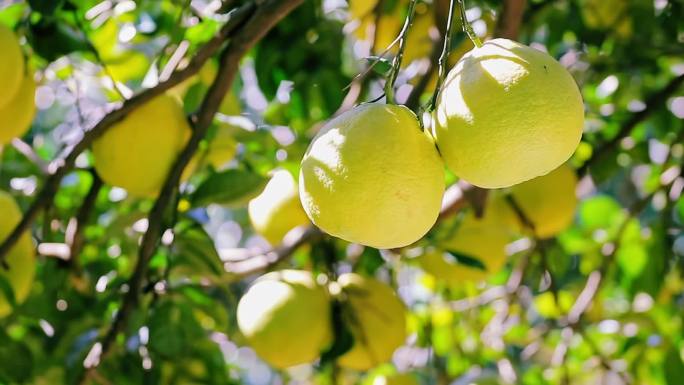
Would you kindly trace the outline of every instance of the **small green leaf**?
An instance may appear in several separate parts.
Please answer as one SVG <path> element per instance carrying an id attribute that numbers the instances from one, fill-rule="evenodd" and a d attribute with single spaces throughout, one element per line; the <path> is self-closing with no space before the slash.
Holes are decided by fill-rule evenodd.
<path id="1" fill-rule="evenodd" d="M 230 169 L 210 176 L 202 183 L 191 197 L 191 202 L 194 207 L 198 207 L 205 206 L 212 203 L 230 206 L 241 206 L 245 204 L 252 198 L 258 195 L 263 189 L 268 179 L 260 175 L 250 171 L 235 169 Z"/>
<path id="2" fill-rule="evenodd" d="M 455 251 L 451 250 L 447 250 L 447 254 L 452 257 L 455 262 L 459 264 L 485 271 L 487 270 L 483 262 L 478 259 L 478 258 Z"/>
<path id="3" fill-rule="evenodd" d="M 174 242 L 173 257 L 172 261 L 174 268 L 181 267 L 190 272 L 197 274 L 202 273 L 210 273 L 214 275 L 220 275 L 223 271 L 223 266 L 219 256 L 215 248 L 214 242 L 201 225 L 193 221 L 188 227 L 178 230 Z"/>
<path id="4" fill-rule="evenodd" d="M 17 304 L 13 289 L 10 283 L 5 275 L 0 273 L 0 294 L 5 298 L 12 308 L 16 307 Z"/>
<path id="5" fill-rule="evenodd" d="M 684 377 L 684 363 L 679 353 L 676 349 L 670 349 L 665 359 L 664 366 L 665 377 L 667 385 L 679 385 Z"/>
<path id="6" fill-rule="evenodd" d="M 364 59 L 370 63 L 368 64 L 373 66 L 372 68 L 373 72 L 379 75 L 384 76 L 389 72 L 392 67 L 392 62 L 388 59 L 383 57 L 375 56 L 369 56 Z"/>

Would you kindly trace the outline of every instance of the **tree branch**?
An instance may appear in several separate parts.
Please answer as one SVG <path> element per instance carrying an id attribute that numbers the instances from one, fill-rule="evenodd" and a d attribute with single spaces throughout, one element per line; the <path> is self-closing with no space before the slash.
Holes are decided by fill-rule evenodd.
<path id="1" fill-rule="evenodd" d="M 505 0 L 498 18 L 495 30 L 495 36 L 515 40 L 518 38 L 521 23 L 526 4 L 526 0 Z"/>
<path id="2" fill-rule="evenodd" d="M 646 107 L 642 110 L 635 113 L 624 123 L 615 137 L 600 145 L 595 149 L 592 155 L 578 170 L 578 175 L 585 175 L 589 168 L 617 147 L 623 138 L 627 137 L 637 125 L 649 117 L 655 111 L 661 107 L 667 100 L 684 82 L 684 73 L 673 79 L 662 89 L 648 97 L 646 101 Z"/>
<path id="3" fill-rule="evenodd" d="M 96 345 L 99 352 L 97 363 L 108 353 L 118 333 L 123 330 L 133 309 L 137 306 L 142 286 L 149 267 L 149 261 L 159 244 L 164 228 L 164 214 L 173 200 L 182 172 L 198 148 L 199 144 L 206 134 L 225 95 L 229 90 L 238 71 L 239 62 L 254 44 L 264 37 L 266 33 L 291 11 L 303 2 L 303 0 L 269 0 L 261 3 L 244 24 L 237 22 L 226 37 L 230 39 L 228 47 L 223 50 L 220 58 L 219 73 L 207 92 L 199 111 L 192 119 L 194 129 L 190 139 L 171 169 L 148 217 L 148 228 L 142 239 L 137 262 L 133 273 L 128 282 L 129 289 L 115 318 L 100 345 Z M 251 3 L 240 9 L 254 7 Z M 95 368 L 96 364 L 88 368 Z M 238 30 L 238 25 L 243 25 Z"/>
<path id="4" fill-rule="evenodd" d="M 91 129 L 85 132 L 83 138 L 70 149 L 66 157 L 55 160 L 47 167 L 50 174 L 41 190 L 18 224 L 5 240 L 0 245 L 0 262 L 2 262 L 10 249 L 35 220 L 42 209 L 49 206 L 60 186 L 61 181 L 73 167 L 78 156 L 92 145 L 94 140 L 103 134 L 106 130 L 143 104 L 194 75 L 221 47 L 227 38 L 239 24 L 251 14 L 254 6 L 251 2 L 231 13 L 229 19 L 217 35 L 204 45 L 195 55 L 186 68 L 176 72 L 166 81 L 146 90 L 126 101 L 118 108 L 110 112 L 104 117 Z"/>

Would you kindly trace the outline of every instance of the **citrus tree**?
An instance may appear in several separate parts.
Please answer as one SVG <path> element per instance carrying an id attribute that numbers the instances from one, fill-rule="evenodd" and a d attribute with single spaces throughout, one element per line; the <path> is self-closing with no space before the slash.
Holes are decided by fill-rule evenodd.
<path id="1" fill-rule="evenodd" d="M 0 384 L 355 384 L 378 385 L 457 384 L 629 384 L 678 385 L 684 381 L 684 86 L 684 4 L 679 0 L 147 0 L 3 0 L 0 9 Z"/>

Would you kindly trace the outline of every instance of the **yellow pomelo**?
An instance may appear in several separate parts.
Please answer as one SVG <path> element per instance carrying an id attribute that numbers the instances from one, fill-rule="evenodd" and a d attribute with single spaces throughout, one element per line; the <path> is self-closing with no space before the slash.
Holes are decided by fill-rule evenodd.
<path id="1" fill-rule="evenodd" d="M 444 187 L 444 173 L 443 164 L 429 136 L 422 132 L 414 114 L 404 106 L 373 104 L 364 104 L 344 113 L 328 122 L 314 139 L 303 159 L 300 177 L 300 196 L 305 210 L 311 220 L 324 231 L 345 240 L 379 248 L 393 248 L 408 245 L 420 239 L 434 224 L 439 213 Z"/>
<path id="2" fill-rule="evenodd" d="M 418 259 L 423 270 L 438 279 L 452 283 L 457 283 L 467 280 L 476 281 L 483 280 L 500 271 L 506 263 L 506 255 L 505 248 L 510 239 L 510 233 L 505 227 L 494 225 L 488 220 L 477 220 L 470 214 L 464 220 L 451 238 L 439 244 L 437 250 L 430 250 Z M 485 267 L 474 266 L 466 261 L 458 261 L 459 257 L 472 258 L 476 259 Z"/>
<path id="3" fill-rule="evenodd" d="M 259 278 L 240 300 L 237 310 L 237 321 L 240 330 L 251 346 L 261 358 L 276 368 L 284 368 L 314 361 L 332 342 L 330 298 L 326 289 L 318 285 L 311 273 L 304 271 L 284 270 L 267 274 Z"/>
<path id="4" fill-rule="evenodd" d="M 566 228 L 572 223 L 577 205 L 576 189 L 577 179 L 575 171 L 566 164 L 548 174 L 515 186 L 511 188 L 510 193 L 524 214 L 534 225 L 535 235 L 541 238 L 548 238 L 557 234 Z"/>
<path id="5" fill-rule="evenodd" d="M 576 84 L 568 71 L 548 54 L 506 39 L 494 39 L 467 53 L 449 73 L 439 97 L 436 113 L 434 130 L 437 143 L 448 167 L 458 176 L 475 185 L 488 188 L 507 187 L 546 174 L 566 161 L 578 146 L 582 132 L 584 117 L 582 97 Z"/>
<path id="6" fill-rule="evenodd" d="M 232 134 L 234 128 L 228 125 L 222 125 L 217 130 L 215 136 L 211 138 L 206 148 L 198 150 L 186 167 L 182 175 L 181 180 L 186 181 L 196 171 L 206 165 L 210 165 L 215 169 L 219 169 L 224 166 L 234 158 L 236 154 L 238 144 Z"/>
<path id="7" fill-rule="evenodd" d="M 340 276 L 337 281 L 342 289 L 344 310 L 343 318 L 354 339 L 353 347 L 347 352 L 338 358 L 338 364 L 343 367 L 359 370 L 366 370 L 390 360 L 394 351 L 405 342 L 406 334 L 406 312 L 404 304 L 396 295 L 391 287 L 377 280 L 352 273 L 348 273 Z"/>
<path id="8" fill-rule="evenodd" d="M 35 275 L 35 267 L 36 261 L 32 241 L 28 232 L 22 235 L 19 240 L 8 253 L 5 260 L 9 266 L 9 270 L 0 267 L 0 275 L 11 287 L 17 304 L 24 301 L 29 294 Z M 18 206 L 12 197 L 6 192 L 0 191 L 0 243 L 6 239 L 21 219 L 22 214 Z M 0 290 L 0 318 L 8 315 L 12 310 L 10 303 L 8 302 L 3 290 Z"/>
<path id="9" fill-rule="evenodd" d="M 378 0 L 349 0 L 349 9 L 350 15 L 352 19 L 359 19 L 371 13 L 374 9 L 378 2 Z"/>
<path id="10" fill-rule="evenodd" d="M 102 179 L 108 184 L 124 188 L 133 196 L 148 197 L 158 193 L 167 175 L 190 136 L 191 131 L 181 107 L 173 96 L 161 95 L 141 106 L 114 125 L 95 141 L 92 146 L 95 168 Z"/>
<path id="11" fill-rule="evenodd" d="M 0 146 L 9 143 L 12 139 L 23 136 L 27 132 L 30 127 L 34 117 L 36 108 L 34 99 L 36 86 L 32 72 L 24 76 L 18 91 L 10 101 L 0 108 Z"/>
<path id="12" fill-rule="evenodd" d="M 619 37 L 626 38 L 630 37 L 633 31 L 632 26 L 632 21 L 629 12 L 629 2 L 625 0 L 584 0 L 580 2 L 581 16 L 587 26 L 592 29 L 605 30 L 614 30 Z"/>
<path id="13" fill-rule="evenodd" d="M 278 170 L 272 177 L 261 194 L 249 202 L 248 209 L 249 218 L 256 232 L 262 236 L 273 245 L 278 245 L 286 234 L 295 227 L 306 225 L 309 221 L 301 205 L 297 183 L 290 172 L 283 170 Z"/>
<path id="14" fill-rule="evenodd" d="M 3 24 L 0 24 L 0 51 L 2 54 L 2 58 L 0 61 L 0 84 L 2 84 L 2 92 L 0 92 L 0 107 L 5 106 L 9 101 L 13 99 L 15 95 L 18 91 L 23 78 L 25 65 L 22 51 L 18 40 L 13 31 Z"/>
<path id="15" fill-rule="evenodd" d="M 394 374 L 392 375 L 382 375 L 376 376 L 373 380 L 372 385 L 420 385 L 415 376 L 408 374 Z"/>

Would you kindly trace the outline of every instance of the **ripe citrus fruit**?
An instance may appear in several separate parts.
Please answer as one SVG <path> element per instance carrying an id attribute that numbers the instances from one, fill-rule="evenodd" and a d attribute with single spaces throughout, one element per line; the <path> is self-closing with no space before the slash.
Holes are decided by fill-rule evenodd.
<path id="1" fill-rule="evenodd" d="M 260 195 L 250 201 L 248 207 L 249 218 L 256 232 L 262 236 L 273 245 L 278 245 L 286 234 L 295 227 L 306 225 L 309 221 L 301 205 L 297 183 L 290 172 L 283 170 L 278 170 L 273 176 Z"/>
<path id="2" fill-rule="evenodd" d="M 526 217 L 533 223 L 535 235 L 543 239 L 554 236 L 566 228 L 572 223 L 577 205 L 576 188 L 577 180 L 574 170 L 566 165 L 564 165 L 546 175 L 512 187 L 510 193 Z"/>
<path id="3" fill-rule="evenodd" d="M 23 302 L 29 294 L 34 278 L 36 261 L 32 241 L 28 232 L 23 234 L 7 255 L 5 261 L 9 265 L 9 270 L 0 267 L 0 278 L 10 285 L 17 304 Z M 21 219 L 22 214 L 18 206 L 12 197 L 6 192 L 0 191 L 0 212 L 2 216 L 0 220 L 0 243 L 4 241 Z M 12 311 L 12 307 L 8 301 L 4 290 L 0 290 L 0 317 L 4 317 Z"/>
<path id="4" fill-rule="evenodd" d="M 471 280 L 476 281 L 483 280 L 500 271 L 506 262 L 506 255 L 505 248 L 510 239 L 510 232 L 503 226 L 495 224 L 486 216 L 481 220 L 476 219 L 472 213 L 468 213 L 456 230 L 453 236 L 439 244 L 437 249 L 428 251 L 422 256 L 418 260 L 423 270 L 438 279 L 453 283 Z"/>
<path id="5" fill-rule="evenodd" d="M 344 309 L 343 318 L 354 339 L 353 347 L 347 352 L 338 358 L 338 364 L 343 367 L 359 370 L 366 370 L 389 360 L 395 349 L 404 343 L 406 335 L 406 322 L 405 307 L 403 303 L 396 295 L 391 287 L 379 281 L 353 273 L 348 273 L 340 276 L 337 281 L 342 289 Z"/>
<path id="6" fill-rule="evenodd" d="M 439 212 L 444 188 L 444 173 L 443 164 L 430 138 L 422 132 L 415 116 L 410 110 L 402 106 L 374 104 L 364 104 L 344 113 L 328 122 L 313 140 L 302 161 L 300 177 L 300 196 L 305 210 L 311 220 L 324 231 L 345 240 L 379 248 L 393 248 L 408 245 L 421 238 L 435 222 Z"/>
<path id="7" fill-rule="evenodd" d="M 0 52 L 2 52 L 2 60 L 0 60 L 0 84 L 2 84 L 2 92 L 0 92 L 0 107 L 5 106 L 15 95 L 18 91 L 24 75 L 24 57 L 18 41 L 13 31 L 4 25 L 0 23 Z"/>
<path id="8" fill-rule="evenodd" d="M 95 168 L 102 179 L 109 184 L 124 188 L 132 195 L 140 197 L 152 196 L 159 191 L 170 169 L 189 138 L 191 131 L 181 107 L 174 97 L 166 95 L 161 95 L 144 104 L 114 125 L 92 144 Z"/>
<path id="9" fill-rule="evenodd" d="M 507 39 L 493 39 L 467 53 L 449 73 L 438 99 L 434 130 L 437 143 L 448 167 L 458 176 L 475 185 L 487 188 L 507 187 L 546 174 L 566 161 L 578 146 L 582 132 L 584 117 L 582 97 L 576 84 L 568 71 L 548 54 Z"/>
<path id="10" fill-rule="evenodd" d="M 0 146 L 9 143 L 12 139 L 23 136 L 30 127 L 34 117 L 36 108 L 34 99 L 36 87 L 32 72 L 25 75 L 19 89 L 11 100 L 3 106 L 0 106 Z"/>
<path id="11" fill-rule="evenodd" d="M 581 15 L 584 22 L 590 29 L 605 30 L 613 30 L 619 37 L 628 38 L 632 35 L 632 22 L 629 10 L 629 2 L 622 0 L 581 0 L 580 5 Z"/>
<path id="12" fill-rule="evenodd" d="M 259 278 L 249 289 L 239 302 L 237 310 L 237 318 L 238 326 L 250 345 L 262 359 L 278 369 L 314 361 L 319 355 L 332 342 L 331 313 L 329 297 L 326 289 L 318 285 L 311 273 L 304 271 L 285 270 L 267 274 Z"/>

